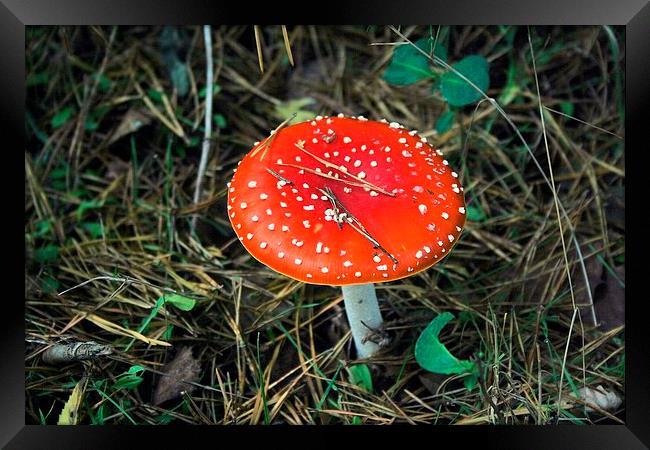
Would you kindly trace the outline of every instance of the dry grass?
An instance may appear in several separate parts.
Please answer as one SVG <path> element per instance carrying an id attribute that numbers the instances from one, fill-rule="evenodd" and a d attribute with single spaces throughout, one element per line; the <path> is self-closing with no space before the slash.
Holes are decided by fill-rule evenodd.
<path id="1" fill-rule="evenodd" d="M 203 133 L 205 58 L 201 27 L 181 28 L 178 47 L 161 51 L 162 28 L 54 27 L 27 30 L 28 104 L 25 202 L 26 265 L 26 423 L 54 423 L 75 384 L 87 379 L 79 423 L 279 423 L 302 424 L 349 423 L 530 424 L 619 422 L 625 408 L 586 414 L 583 403 L 572 398 L 581 387 L 602 385 L 622 395 L 624 388 L 624 326 L 596 329 L 592 317 L 609 322 L 612 310 L 622 307 L 624 287 L 624 136 L 622 30 L 597 27 L 530 29 L 535 70 L 527 28 L 518 28 L 510 41 L 507 27 L 403 27 L 398 31 L 411 39 L 446 32 L 451 62 L 475 52 L 490 60 L 491 87 L 487 95 L 496 98 L 529 146 L 530 153 L 489 101 L 460 110 L 453 128 L 440 136 L 434 127 L 445 106 L 426 80 L 407 87 L 394 87 L 381 78 L 393 47 L 402 38 L 388 27 L 288 27 L 294 67 L 289 64 L 282 27 L 261 27 L 262 75 L 253 27 L 217 27 L 213 35 L 217 95 L 214 99 L 215 127 L 201 205 L 191 204 Z M 452 167 L 459 167 L 471 216 L 460 242 L 444 262 L 408 279 L 377 286 L 391 345 L 372 362 L 372 393 L 351 382 L 348 367 L 353 357 L 339 289 L 304 285 L 261 267 L 238 243 L 226 217 L 225 185 L 242 156 L 282 120 L 275 112 L 286 100 L 311 97 L 313 114 L 361 114 L 372 119 L 388 118 L 418 131 L 444 150 Z M 478 387 L 467 392 L 460 378 L 427 373 L 416 364 L 412 351 L 420 331 L 438 312 L 451 311 L 458 318 L 443 330 L 442 340 L 456 357 L 476 359 L 482 369 Z M 155 405 L 151 398 L 167 363 L 181 346 L 191 346 L 201 373 L 180 397 Z M 113 347 L 112 355 L 53 367 L 41 361 L 42 352 L 55 343 L 96 341 Z M 188 74 L 187 94 L 177 93 L 167 71 L 174 51 Z M 156 303 L 162 294 L 179 293 L 198 301 L 190 311 Z M 119 382 L 131 366 L 142 366 L 140 385 L 129 388 Z M 567 216 L 558 218 L 558 204 L 532 156 L 552 180 Z M 193 212 L 198 214 L 197 235 L 188 234 Z M 60 296 L 56 293 L 102 276 Z"/>

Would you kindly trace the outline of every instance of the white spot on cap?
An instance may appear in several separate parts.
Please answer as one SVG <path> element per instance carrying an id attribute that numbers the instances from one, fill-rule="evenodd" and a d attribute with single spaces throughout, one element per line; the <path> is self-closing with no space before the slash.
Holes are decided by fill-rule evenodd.
<path id="1" fill-rule="evenodd" d="M 454 236 L 450 234 L 449 233 L 448 238 L 449 242 L 453 242 L 454 240 Z"/>
<path id="2" fill-rule="evenodd" d="M 251 188 L 255 188 L 257 186 L 257 182 L 255 181 L 252 181 L 248 182 L 248 187 Z"/>
<path id="3" fill-rule="evenodd" d="M 362 171 L 357 174 L 358 178 L 361 178 L 362 179 L 366 177 L 366 173 L 363 171 Z"/>
<path id="4" fill-rule="evenodd" d="M 251 240 L 253 238 L 254 234 L 252 233 L 248 233 L 246 237 L 247 237 L 248 240 Z"/>
<path id="5" fill-rule="evenodd" d="M 265 200 L 269 197 L 268 196 L 266 193 L 261 193 L 259 196 L 259 197 L 261 200 Z"/>
<path id="6" fill-rule="evenodd" d="M 302 222 L 305 228 L 310 228 L 310 224 L 309 220 L 305 220 Z"/>
<path id="7" fill-rule="evenodd" d="M 277 256 L 281 259 L 284 257 L 285 253 L 281 251 L 282 252 L 279 252 Z"/>
<path id="8" fill-rule="evenodd" d="M 346 137 L 343 138 L 343 142 L 347 144 L 348 143 L 352 142 L 352 139 L 351 138 L 346 136 Z"/>
<path id="9" fill-rule="evenodd" d="M 275 229 L 275 224 L 272 223 L 268 225 L 267 228 L 272 231 Z"/>
<path id="10" fill-rule="evenodd" d="M 289 231 L 289 227 L 285 225 L 282 225 L 282 230 L 283 232 L 287 232 Z"/>
<path id="11" fill-rule="evenodd" d="M 328 273 L 328 271 L 329 271 L 327 267 L 322 267 L 321 270 L 322 273 Z"/>
<path id="12" fill-rule="evenodd" d="M 241 202 L 240 205 L 241 209 L 245 209 L 247 207 L 247 203 L 245 202 Z"/>
<path id="13" fill-rule="evenodd" d="M 260 244 L 260 248 L 264 249 L 266 248 L 268 244 L 265 242 L 261 242 Z"/>
<path id="14" fill-rule="evenodd" d="M 322 250 L 322 246 L 323 246 L 322 242 L 318 242 L 316 245 L 316 253 L 319 253 L 320 254 Z"/>
<path id="15" fill-rule="evenodd" d="M 458 213 L 465 214 L 465 208 L 463 207 L 459 207 L 458 211 L 460 212 Z"/>
<path id="16" fill-rule="evenodd" d="M 442 212 L 441 216 L 443 217 L 441 218 L 448 219 L 449 217 L 449 216 L 447 212 Z"/>
<path id="17" fill-rule="evenodd" d="M 413 154 L 406 150 L 403 150 L 402 153 L 403 156 L 406 157 L 411 157 L 412 155 Z"/>
<path id="18" fill-rule="evenodd" d="M 251 217 L 251 219 L 254 223 L 255 222 L 259 221 L 259 217 L 256 215 L 255 215 Z"/>
<path id="19" fill-rule="evenodd" d="M 354 167 L 360 167 L 362 164 L 363 163 L 359 160 L 356 160 L 354 163 Z"/>
<path id="20" fill-rule="evenodd" d="M 300 265 L 302 262 L 302 260 L 298 258 L 297 257 L 294 261 L 294 262 L 296 265 Z"/>
<path id="21" fill-rule="evenodd" d="M 306 205 L 302 208 L 304 208 L 304 210 L 311 211 L 309 210 L 314 210 L 314 205 Z"/>
<path id="22" fill-rule="evenodd" d="M 422 251 L 418 250 L 415 255 L 418 259 L 422 257 L 423 255 Z"/>
<path id="23" fill-rule="evenodd" d="M 389 270 L 388 269 L 388 268 L 386 264 L 378 266 L 377 265 L 377 269 L 383 271 Z"/>
<path id="24" fill-rule="evenodd" d="M 418 205 L 418 207 L 419 210 L 422 215 L 426 214 L 427 210 L 428 209 L 426 205 L 422 204 Z"/>
<path id="25" fill-rule="evenodd" d="M 400 143 L 406 143 L 407 141 L 407 139 L 403 137 L 401 138 L 399 138 L 398 141 Z"/>
<path id="26" fill-rule="evenodd" d="M 373 261 L 377 263 L 378 263 L 382 260 L 381 259 L 378 255 L 374 255 L 376 256 L 373 256 Z"/>
<path id="27" fill-rule="evenodd" d="M 343 262 L 344 267 L 349 267 L 353 265 L 351 261 L 347 260 Z"/>
<path id="28" fill-rule="evenodd" d="M 362 273 L 358 271 L 356 272 L 355 273 L 355 277 L 361 277 Z"/>

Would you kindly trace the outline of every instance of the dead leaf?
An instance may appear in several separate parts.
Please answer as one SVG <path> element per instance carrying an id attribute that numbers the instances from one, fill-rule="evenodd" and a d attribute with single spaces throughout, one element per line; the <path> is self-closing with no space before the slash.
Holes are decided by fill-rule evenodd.
<path id="1" fill-rule="evenodd" d="M 165 365 L 162 370 L 165 374 L 159 380 L 153 396 L 153 405 L 159 405 L 166 401 L 179 397 L 185 392 L 192 392 L 196 387 L 187 382 L 198 382 L 201 367 L 198 361 L 194 358 L 191 347 L 180 347 L 174 358 Z"/>
<path id="2" fill-rule="evenodd" d="M 612 411 L 617 409 L 622 403 L 621 397 L 614 391 L 607 391 L 602 385 L 598 385 L 595 389 L 588 387 L 579 388 L 578 393 L 581 399 L 587 403 L 586 412 L 594 412 L 595 410 L 589 406 L 590 404 L 606 411 Z"/>
<path id="3" fill-rule="evenodd" d="M 109 145 L 113 144 L 114 142 L 127 135 L 135 132 L 144 126 L 149 124 L 152 120 L 149 114 L 144 110 L 136 108 L 131 108 L 126 112 L 117 128 L 109 140 Z"/>
<path id="4" fill-rule="evenodd" d="M 87 378 L 83 377 L 77 384 L 70 395 L 61 412 L 58 419 L 57 425 L 74 425 L 78 424 L 79 418 L 78 411 L 84 395 L 87 382 Z"/>
<path id="5" fill-rule="evenodd" d="M 600 330 L 606 332 L 625 324 L 625 289 L 624 285 L 625 279 L 625 267 L 613 269 L 617 276 L 605 271 L 605 281 L 598 286 L 594 294 L 594 302 Z"/>
<path id="6" fill-rule="evenodd" d="M 585 259 L 585 267 L 591 290 L 591 296 L 593 300 L 593 314 L 591 306 L 581 306 L 581 317 L 584 322 L 591 325 L 597 325 L 599 330 L 605 332 L 625 324 L 625 289 L 624 285 L 625 279 L 625 268 L 621 267 L 612 269 L 613 273 L 594 255 Z M 589 305 L 590 301 L 587 291 L 583 289 L 576 294 L 576 304 Z M 579 272 L 575 279 L 582 284 L 582 276 Z M 594 313 L 597 323 L 593 319 Z"/>

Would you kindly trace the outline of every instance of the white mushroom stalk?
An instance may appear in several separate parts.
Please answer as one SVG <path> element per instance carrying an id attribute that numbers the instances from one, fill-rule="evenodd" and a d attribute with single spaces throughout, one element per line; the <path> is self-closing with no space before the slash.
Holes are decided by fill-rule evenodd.
<path id="1" fill-rule="evenodd" d="M 380 347 L 371 337 L 381 328 L 383 322 L 377 298 L 374 284 L 370 283 L 369 284 L 351 285 L 346 285 L 342 286 L 342 290 L 346 313 L 357 352 L 358 358 L 363 359 L 369 358 L 376 354 Z"/>

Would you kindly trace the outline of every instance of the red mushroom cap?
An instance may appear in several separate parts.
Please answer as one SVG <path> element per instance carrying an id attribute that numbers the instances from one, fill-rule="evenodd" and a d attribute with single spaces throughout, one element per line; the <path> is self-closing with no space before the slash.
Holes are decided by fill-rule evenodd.
<path id="1" fill-rule="evenodd" d="M 252 256 L 269 267 L 292 278 L 314 284 L 339 285 L 380 282 L 403 278 L 428 268 L 446 256 L 457 241 L 465 222 L 465 203 L 458 177 L 451 169 L 439 150 L 435 150 L 413 131 L 409 132 L 398 124 L 343 117 L 322 117 L 282 128 L 254 147 L 241 161 L 229 185 L 228 200 L 229 217 L 237 236 Z"/>

